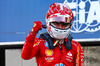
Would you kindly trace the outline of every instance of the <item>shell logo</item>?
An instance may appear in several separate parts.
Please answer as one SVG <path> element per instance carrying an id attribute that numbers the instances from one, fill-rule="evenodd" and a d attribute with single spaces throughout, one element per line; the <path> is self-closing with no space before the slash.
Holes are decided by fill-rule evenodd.
<path id="1" fill-rule="evenodd" d="M 45 52 L 46 55 L 48 56 L 52 56 L 53 54 L 53 50 L 47 49 Z"/>

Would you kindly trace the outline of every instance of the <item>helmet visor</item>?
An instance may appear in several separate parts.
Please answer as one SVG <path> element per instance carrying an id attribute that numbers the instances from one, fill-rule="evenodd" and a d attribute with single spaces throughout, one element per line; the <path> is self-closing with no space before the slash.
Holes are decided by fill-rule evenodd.
<path id="1" fill-rule="evenodd" d="M 70 28 L 71 24 L 69 23 L 57 22 L 51 22 L 50 25 L 56 28 L 61 29 L 66 29 Z"/>
<path id="2" fill-rule="evenodd" d="M 71 23 L 71 19 L 66 17 L 54 17 L 49 19 L 48 18 L 48 22 L 56 22 L 54 21 L 58 22 Z"/>

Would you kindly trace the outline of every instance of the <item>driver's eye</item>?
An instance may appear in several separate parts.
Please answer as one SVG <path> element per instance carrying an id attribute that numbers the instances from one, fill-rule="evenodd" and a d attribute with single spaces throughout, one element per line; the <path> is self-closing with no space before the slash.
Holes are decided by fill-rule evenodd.
<path id="1" fill-rule="evenodd" d="M 61 24 L 59 22 L 54 22 L 53 24 L 57 25 Z"/>
<path id="2" fill-rule="evenodd" d="M 66 27 L 70 25 L 69 23 L 63 23 L 63 26 L 67 26 Z"/>

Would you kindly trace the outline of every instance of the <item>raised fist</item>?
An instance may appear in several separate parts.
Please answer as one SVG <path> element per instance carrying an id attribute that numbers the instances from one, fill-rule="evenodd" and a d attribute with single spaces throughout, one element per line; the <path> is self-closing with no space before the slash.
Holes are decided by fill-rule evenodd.
<path id="1" fill-rule="evenodd" d="M 33 25 L 33 27 L 31 31 L 33 32 L 37 32 L 42 29 L 42 23 L 39 21 L 35 21 Z"/>

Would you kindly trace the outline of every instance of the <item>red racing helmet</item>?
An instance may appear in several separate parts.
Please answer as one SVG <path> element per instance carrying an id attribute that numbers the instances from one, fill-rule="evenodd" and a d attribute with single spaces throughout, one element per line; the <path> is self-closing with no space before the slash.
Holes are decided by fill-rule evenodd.
<path id="1" fill-rule="evenodd" d="M 51 37 L 58 39 L 63 39 L 67 38 L 70 32 L 72 24 L 73 24 L 73 21 L 74 19 L 72 11 L 67 4 L 61 3 L 53 3 L 49 8 L 48 12 L 47 10 L 46 18 L 46 22 L 47 30 Z M 54 22 L 56 22 L 63 23 L 61 22 L 70 24 L 70 26 L 65 29 L 61 29 L 57 28 L 53 25 L 51 24 Z"/>

